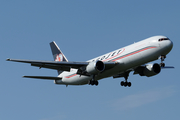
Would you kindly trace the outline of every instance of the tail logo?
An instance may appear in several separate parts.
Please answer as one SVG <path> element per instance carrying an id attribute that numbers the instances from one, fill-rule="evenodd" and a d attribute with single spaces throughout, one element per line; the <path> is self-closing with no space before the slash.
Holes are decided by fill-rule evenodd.
<path id="1" fill-rule="evenodd" d="M 61 54 L 57 55 L 55 61 L 63 61 L 63 55 L 60 53 Z"/>

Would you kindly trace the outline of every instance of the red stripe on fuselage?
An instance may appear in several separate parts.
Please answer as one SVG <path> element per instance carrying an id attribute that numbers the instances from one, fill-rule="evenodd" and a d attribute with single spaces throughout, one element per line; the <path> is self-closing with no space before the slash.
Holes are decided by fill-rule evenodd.
<path id="1" fill-rule="evenodd" d="M 74 75 L 66 76 L 66 78 L 70 78 L 76 76 L 78 74 L 72 74 Z"/>
<path id="2" fill-rule="evenodd" d="M 138 53 L 152 48 L 157 48 L 155 47 L 147 47 L 149 48 L 145 48 L 141 50 L 134 52 L 131 53 L 124 56 L 118 58 L 114 60 L 111 61 L 114 61 L 127 57 Z"/>

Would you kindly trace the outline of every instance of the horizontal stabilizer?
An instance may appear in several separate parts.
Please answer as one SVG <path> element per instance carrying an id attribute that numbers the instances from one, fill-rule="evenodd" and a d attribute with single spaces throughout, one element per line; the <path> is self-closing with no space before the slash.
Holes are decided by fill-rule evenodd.
<path id="1" fill-rule="evenodd" d="M 63 78 L 59 77 L 55 77 L 45 76 L 22 76 L 25 78 L 30 78 L 41 79 L 54 80 L 61 80 Z"/>

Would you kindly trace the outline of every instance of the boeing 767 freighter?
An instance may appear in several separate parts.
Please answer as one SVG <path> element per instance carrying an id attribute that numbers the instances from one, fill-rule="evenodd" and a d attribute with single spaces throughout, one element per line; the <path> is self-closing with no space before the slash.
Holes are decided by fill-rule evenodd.
<path id="1" fill-rule="evenodd" d="M 60 84 L 68 86 L 69 85 L 82 85 L 86 84 L 93 85 L 98 85 L 98 80 L 112 76 L 114 78 L 124 77 L 125 80 L 120 82 L 120 86 L 126 86 L 130 87 L 132 82 L 128 82 L 128 77 L 130 72 L 134 70 L 134 74 L 138 74 L 141 76 L 145 76 L 150 77 L 158 74 L 161 72 L 161 68 L 175 68 L 171 67 L 165 66 L 164 60 L 166 56 L 171 50 L 173 46 L 173 42 L 168 38 L 164 36 L 154 36 L 144 40 L 116 50 L 103 55 L 92 59 L 85 62 L 72 62 L 68 60 L 62 52 L 54 41 L 50 43 L 51 50 L 53 55 L 54 61 L 27 60 L 13 59 L 7 59 L 7 61 L 21 62 L 25 63 L 29 63 L 33 66 L 43 68 L 54 69 L 58 71 L 58 77 L 42 76 L 24 76 L 22 77 L 29 78 L 43 79 L 54 80 L 54 84 Z M 153 61 L 158 59 L 162 59 L 160 63 L 149 64 L 149 62 Z"/>

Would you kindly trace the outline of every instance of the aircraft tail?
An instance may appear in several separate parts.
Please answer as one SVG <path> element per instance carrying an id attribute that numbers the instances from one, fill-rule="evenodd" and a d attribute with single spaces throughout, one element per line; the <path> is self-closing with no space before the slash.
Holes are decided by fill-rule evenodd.
<path id="1" fill-rule="evenodd" d="M 54 60 L 55 61 L 62 61 L 60 62 L 64 61 L 62 62 L 68 62 L 68 60 L 62 52 L 55 42 L 54 41 L 50 43 L 50 45 L 52 53 Z M 63 71 L 58 70 L 58 74 L 61 74 Z"/>
<path id="2" fill-rule="evenodd" d="M 67 58 L 65 56 L 62 52 L 54 41 L 50 43 L 51 50 L 53 55 L 54 61 L 61 61 L 68 62 Z"/>

